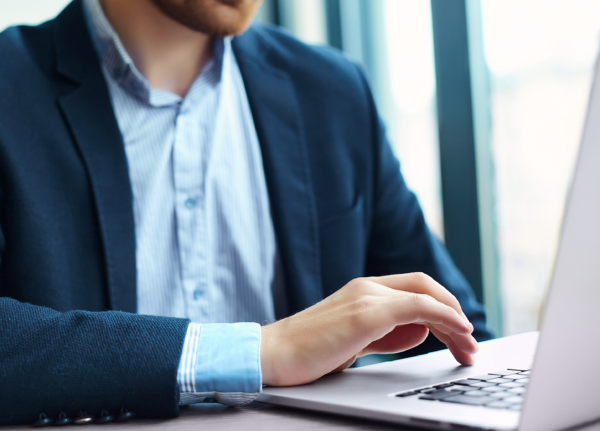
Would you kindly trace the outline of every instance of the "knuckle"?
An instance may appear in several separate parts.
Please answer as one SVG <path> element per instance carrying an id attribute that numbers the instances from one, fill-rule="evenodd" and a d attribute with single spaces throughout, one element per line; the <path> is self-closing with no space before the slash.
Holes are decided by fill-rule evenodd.
<path id="1" fill-rule="evenodd" d="M 421 319 L 422 311 L 424 304 L 424 299 L 422 295 L 420 294 L 412 294 L 409 298 L 411 299 L 409 299 L 412 303 L 414 318 L 418 321 Z"/>
<path id="2" fill-rule="evenodd" d="M 411 300 L 413 304 L 417 309 L 421 308 L 424 304 L 423 305 L 424 300 L 423 295 L 419 294 L 412 294 L 410 297 Z"/>
<path id="3" fill-rule="evenodd" d="M 416 310 L 418 310 L 419 315 L 421 315 L 424 309 L 432 306 L 433 302 L 437 302 L 434 298 L 429 295 L 416 293 L 417 294 L 413 294 L 411 299 Z"/>
<path id="4" fill-rule="evenodd" d="M 424 316 L 429 316 L 426 318 L 430 319 L 434 316 L 439 314 L 440 310 L 437 306 L 439 303 L 435 298 L 427 294 L 421 294 L 417 293 L 412 296 L 411 300 L 412 300 L 414 309 L 415 317 L 418 320 L 424 319 Z"/>
<path id="5" fill-rule="evenodd" d="M 426 291 L 430 291 L 432 286 L 433 278 L 423 272 L 414 272 L 412 273 L 413 283 L 417 286 L 418 286 Z"/>
<path id="6" fill-rule="evenodd" d="M 360 295 L 353 301 L 352 305 L 355 311 L 362 313 L 364 312 L 372 309 L 374 305 L 374 298 L 368 295 Z"/>
<path id="7" fill-rule="evenodd" d="M 451 297 L 451 301 L 453 305 L 454 308 L 460 310 L 462 309 L 459 301 L 454 295 L 450 293 Z"/>
<path id="8" fill-rule="evenodd" d="M 415 272 L 411 274 L 413 278 L 415 283 L 426 286 L 430 284 L 432 279 L 430 276 L 422 272 Z"/>
<path id="9" fill-rule="evenodd" d="M 420 305 L 424 306 L 431 303 L 431 301 L 435 301 L 435 299 L 431 296 L 427 294 L 415 294 L 415 302 Z"/>
<path id="10" fill-rule="evenodd" d="M 378 314 L 375 309 L 376 309 L 377 303 L 376 298 L 370 295 L 359 295 L 349 304 L 351 309 L 351 324 L 356 328 L 360 328 L 360 330 L 368 330 L 373 326 L 373 322 Z"/>
<path id="11" fill-rule="evenodd" d="M 359 285 L 362 284 L 367 281 L 367 278 L 365 277 L 357 277 L 359 278 L 352 279 L 351 284 Z"/>
<path id="12" fill-rule="evenodd" d="M 428 302 L 433 302 L 431 301 L 438 302 L 434 297 L 428 294 L 422 294 L 423 298 Z"/>
<path id="13" fill-rule="evenodd" d="M 368 279 L 366 278 L 358 278 L 354 280 L 353 281 L 353 291 L 359 295 L 364 295 L 373 292 L 374 287 L 374 283 Z"/>

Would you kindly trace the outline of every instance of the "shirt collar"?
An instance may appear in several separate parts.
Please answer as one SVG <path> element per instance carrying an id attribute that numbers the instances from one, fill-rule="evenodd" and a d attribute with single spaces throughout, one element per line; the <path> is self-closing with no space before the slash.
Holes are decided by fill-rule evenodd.
<path id="1" fill-rule="evenodd" d="M 149 82 L 139 71 L 123 45 L 119 37 L 106 17 L 99 0 L 84 0 L 84 14 L 94 47 L 102 63 L 112 78 L 126 91 L 137 98 L 154 106 L 165 106 L 183 101 L 180 96 L 167 91 L 152 88 Z M 218 85 L 221 79 L 224 58 L 231 49 L 231 37 L 216 38 L 215 42 L 213 59 L 206 65 L 192 86 L 189 93 L 194 93 L 194 84 L 202 77 L 202 82 L 214 87 Z"/>

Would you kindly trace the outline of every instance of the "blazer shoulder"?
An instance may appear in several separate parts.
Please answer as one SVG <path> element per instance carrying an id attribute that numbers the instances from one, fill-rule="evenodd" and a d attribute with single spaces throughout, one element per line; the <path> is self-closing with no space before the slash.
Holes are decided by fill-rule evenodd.
<path id="1" fill-rule="evenodd" d="M 10 27 L 0 34 L 0 58 L 5 58 L 11 60 L 0 62 L 0 88 L 4 87 L 11 88 L 13 83 L 13 79 L 39 73 L 48 76 L 54 71 L 54 50 L 52 26 L 54 22 L 50 21 L 37 26 L 18 26 Z"/>
<path id="2" fill-rule="evenodd" d="M 22 64 L 27 54 L 27 49 L 25 45 L 24 40 L 20 31 L 21 27 L 10 27 L 0 33 L 0 58 L 9 59 L 9 61 L 4 61 L 0 62 L 0 83 L 2 82 L 7 83 L 7 75 L 11 72 L 22 68 Z"/>
<path id="3" fill-rule="evenodd" d="M 246 39 L 240 45 L 240 50 L 247 50 L 259 57 L 267 58 L 270 63 L 290 74 L 294 80 L 307 80 L 318 86 L 322 84 L 329 88 L 345 87 L 349 91 L 348 85 L 364 87 L 364 76 L 361 67 L 347 57 L 339 50 L 330 46 L 310 44 L 301 41 L 280 27 L 266 24 L 253 24 L 239 39 Z"/>
<path id="4" fill-rule="evenodd" d="M 270 24 L 255 24 L 248 30 L 248 34 L 252 34 L 261 39 L 267 47 L 274 51 L 276 55 L 293 59 L 310 58 L 314 60 L 320 60 L 334 64 L 350 66 L 351 62 L 339 49 L 326 45 L 306 43 L 300 40 L 283 28 Z"/>

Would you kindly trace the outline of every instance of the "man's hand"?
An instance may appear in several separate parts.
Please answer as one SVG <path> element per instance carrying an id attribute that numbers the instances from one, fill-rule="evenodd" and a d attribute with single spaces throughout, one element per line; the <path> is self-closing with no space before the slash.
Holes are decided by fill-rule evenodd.
<path id="1" fill-rule="evenodd" d="M 311 382 L 328 373 L 345 369 L 353 363 L 357 357 L 373 353 L 391 353 L 404 351 L 423 343 L 430 329 L 436 337 L 446 344 L 459 363 L 470 366 L 474 361 L 473 355 L 478 349 L 477 343 L 472 336 L 473 327 L 462 311 L 459 303 L 453 295 L 431 278 L 421 273 L 355 279 L 326 299 L 295 315 L 262 328 L 261 359 L 263 384 L 275 386 L 290 386 Z"/>

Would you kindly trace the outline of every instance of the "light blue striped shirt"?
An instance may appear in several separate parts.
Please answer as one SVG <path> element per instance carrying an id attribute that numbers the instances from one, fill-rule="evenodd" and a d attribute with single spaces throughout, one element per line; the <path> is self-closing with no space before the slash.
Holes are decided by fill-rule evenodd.
<path id="1" fill-rule="evenodd" d="M 216 39 L 213 59 L 206 65 L 183 98 L 167 91 L 152 88 L 147 80 L 137 69 L 104 14 L 99 0 L 85 0 L 86 20 L 99 57 L 125 147 L 132 189 L 136 240 L 137 290 L 138 313 L 189 318 L 193 321 L 188 328 L 177 376 L 183 404 L 209 395 L 226 404 L 238 404 L 252 400 L 261 389 L 260 360 L 260 323 L 275 321 L 273 298 L 276 264 L 276 244 L 259 144 L 243 81 L 231 45 L 231 38 Z"/>

